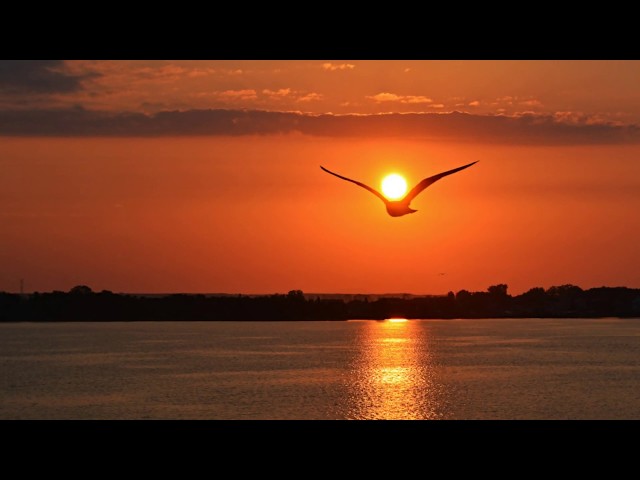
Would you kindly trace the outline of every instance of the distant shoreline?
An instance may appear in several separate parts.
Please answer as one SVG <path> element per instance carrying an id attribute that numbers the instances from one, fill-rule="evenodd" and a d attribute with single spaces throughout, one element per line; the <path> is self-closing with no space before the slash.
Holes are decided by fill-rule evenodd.
<path id="1" fill-rule="evenodd" d="M 375 301 L 364 295 L 353 295 L 349 300 L 308 295 L 299 290 L 292 290 L 286 294 L 209 296 L 200 294 L 172 294 L 160 296 L 117 294 L 108 291 L 94 292 L 87 286 L 77 286 L 66 292 L 15 294 L 0 292 L 0 322 L 79 322 L 212 321 L 320 321 L 381 320 L 392 318 L 452 320 L 456 319 L 537 318 L 545 319 L 596 318 L 640 318 L 640 290 L 623 287 L 602 287 L 585 290 L 573 285 L 565 285 L 544 289 L 537 287 L 517 296 L 507 294 L 507 285 L 502 284 L 489 287 L 486 292 L 469 292 L 465 290 L 441 296 L 379 296 Z"/>
<path id="2" fill-rule="evenodd" d="M 330 322 L 386 322 L 394 319 L 345 319 L 331 320 L 327 319 L 323 320 L 174 320 L 165 319 L 161 320 L 126 320 L 122 319 L 110 320 L 18 320 L 0 321 L 0 325 L 23 324 L 50 324 L 67 323 L 71 324 L 82 323 L 164 323 L 271 323 Z M 640 320 L 640 314 L 639 316 L 621 317 L 614 317 L 610 316 L 600 317 L 497 317 L 444 318 L 410 318 L 404 319 L 408 322 L 433 321 L 447 321 L 470 320 L 486 321 L 497 320 L 511 320 L 515 321 L 528 320 L 553 320 L 553 319 L 570 321 L 575 320 L 603 320 L 607 319 L 618 320 Z"/>

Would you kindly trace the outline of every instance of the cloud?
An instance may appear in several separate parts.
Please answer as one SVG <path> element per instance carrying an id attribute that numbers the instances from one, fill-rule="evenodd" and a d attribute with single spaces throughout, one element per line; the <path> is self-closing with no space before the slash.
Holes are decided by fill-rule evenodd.
<path id="1" fill-rule="evenodd" d="M 216 70 L 212 68 L 206 68 L 202 69 L 198 68 L 192 68 L 187 74 L 188 77 L 194 78 L 208 76 L 216 73 Z"/>
<path id="2" fill-rule="evenodd" d="M 217 73 L 217 70 L 210 68 L 192 68 L 171 64 L 159 66 L 148 66 L 131 69 L 127 69 L 127 67 L 119 64 L 112 65 L 112 71 L 108 72 L 109 76 L 121 76 L 121 80 L 128 83 L 138 81 L 164 81 L 169 82 L 186 78 L 196 78 L 209 76 Z"/>
<path id="3" fill-rule="evenodd" d="M 377 102 L 396 101 L 400 101 L 401 97 L 395 94 L 383 92 L 372 96 L 367 96 L 366 98 L 372 99 L 376 101 Z"/>
<path id="4" fill-rule="evenodd" d="M 478 100 L 474 100 L 474 101 L 469 102 L 468 106 L 475 107 L 480 105 L 480 102 Z"/>
<path id="5" fill-rule="evenodd" d="M 323 69 L 328 71 L 345 70 L 351 70 L 355 68 L 355 65 L 351 64 L 344 63 L 340 64 L 327 63 L 323 63 L 322 66 Z"/>
<path id="6" fill-rule="evenodd" d="M 640 143 L 640 126 L 633 124 L 620 125 L 569 112 L 552 115 L 525 113 L 517 115 L 474 115 L 460 112 L 440 113 L 317 115 L 299 113 L 250 110 L 205 110 L 165 111 L 150 115 L 139 113 L 109 113 L 76 108 L 60 110 L 24 110 L 4 111 L 0 118 L 0 135 L 27 136 L 106 136 L 147 137 L 175 135 L 234 135 L 263 135 L 296 133 L 327 137 L 396 137 L 504 144 L 591 144 Z"/>
<path id="7" fill-rule="evenodd" d="M 244 100 L 242 101 L 251 100 L 255 100 L 257 97 L 257 92 L 253 89 L 244 89 L 242 90 L 228 90 L 218 93 L 217 96 L 222 99 L 233 100 Z"/>
<path id="8" fill-rule="evenodd" d="M 321 100 L 323 96 L 322 95 L 317 93 L 312 92 L 298 98 L 297 101 L 300 102 L 307 102 L 312 101 Z"/>
<path id="9" fill-rule="evenodd" d="M 305 93 L 301 92 L 294 91 L 289 88 L 284 89 L 274 90 L 267 89 L 261 90 L 263 94 L 269 97 L 270 100 L 278 100 L 287 98 L 292 99 L 297 102 L 308 102 L 322 99 L 322 95 L 314 92 Z"/>
<path id="10" fill-rule="evenodd" d="M 405 96 L 401 101 L 402 103 L 415 104 L 427 103 L 431 103 L 433 100 L 427 97 L 423 96 Z"/>
<path id="11" fill-rule="evenodd" d="M 520 101 L 519 104 L 522 105 L 532 107 L 542 106 L 542 103 L 538 100 L 534 99 L 530 99 L 528 100 Z"/>
<path id="12" fill-rule="evenodd" d="M 1 60 L 0 65 L 0 91 L 4 91 L 24 93 L 43 93 L 47 94 L 76 92 L 82 89 L 82 80 L 96 76 L 95 72 L 77 75 L 66 72 L 64 62 L 59 60 Z"/>
<path id="13" fill-rule="evenodd" d="M 543 106 L 542 102 L 536 99 L 530 97 L 506 96 L 495 98 L 496 101 L 489 103 L 494 106 L 496 105 L 507 106 L 514 106 L 518 105 L 530 107 L 539 107 Z"/>
<path id="14" fill-rule="evenodd" d="M 275 90 L 263 89 L 262 93 L 273 98 L 280 98 L 288 96 L 291 92 L 291 88 L 287 88 L 285 89 L 281 89 L 274 91 Z"/>
<path id="15" fill-rule="evenodd" d="M 131 73 L 138 73 L 141 77 L 150 78 L 166 78 L 173 79 L 182 77 L 190 71 L 183 67 L 171 64 L 165 65 L 158 68 L 146 67 L 141 68 Z"/>
<path id="16" fill-rule="evenodd" d="M 424 96 L 410 96 L 412 95 L 404 96 L 386 92 L 382 92 L 375 95 L 365 97 L 375 101 L 379 103 L 386 102 L 398 102 L 408 104 L 413 104 L 430 103 L 434 100 Z"/>
<path id="17" fill-rule="evenodd" d="M 613 121 L 609 120 L 602 116 L 598 115 L 589 115 L 582 112 L 562 111 L 553 113 L 553 117 L 556 121 L 573 125 L 579 125 L 583 124 L 588 125 L 598 125 L 607 122 L 611 124 L 611 125 L 624 126 L 624 123 L 618 120 Z"/>

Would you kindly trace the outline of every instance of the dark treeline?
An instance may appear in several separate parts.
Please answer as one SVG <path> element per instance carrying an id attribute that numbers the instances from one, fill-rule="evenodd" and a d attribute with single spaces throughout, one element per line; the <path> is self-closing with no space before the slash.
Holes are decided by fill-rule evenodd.
<path id="1" fill-rule="evenodd" d="M 107 291 L 96 293 L 86 286 L 76 286 L 68 292 L 35 293 L 27 295 L 0 293 L 0 321 L 165 321 L 282 320 L 286 321 L 305 320 L 383 319 L 392 317 L 449 319 L 454 318 L 517 318 L 540 317 L 629 317 L 640 316 L 640 289 L 602 287 L 585 290 L 573 285 L 556 286 L 546 289 L 534 288 L 518 296 L 509 295 L 505 284 L 490 286 L 486 292 L 469 292 L 465 290 L 443 296 L 404 298 L 380 298 L 371 302 L 367 298 L 347 301 L 335 299 L 306 298 L 302 291 L 294 290 L 286 294 L 255 296 L 214 296 L 179 294 L 156 297 L 117 294 Z"/>

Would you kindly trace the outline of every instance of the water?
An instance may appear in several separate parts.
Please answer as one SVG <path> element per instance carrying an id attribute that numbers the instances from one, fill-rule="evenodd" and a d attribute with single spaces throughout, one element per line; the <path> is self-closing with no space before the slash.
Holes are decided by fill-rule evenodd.
<path id="1" fill-rule="evenodd" d="M 0 419 L 639 419 L 640 415 L 640 321 L 612 319 L 503 319 L 499 320 L 431 320 L 400 322 L 355 321 L 343 322 L 243 322 L 206 323 L 192 322 L 0 324 Z"/>

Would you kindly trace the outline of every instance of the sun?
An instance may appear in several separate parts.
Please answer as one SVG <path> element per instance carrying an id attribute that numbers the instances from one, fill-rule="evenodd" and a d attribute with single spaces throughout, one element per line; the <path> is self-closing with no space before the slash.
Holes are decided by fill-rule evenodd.
<path id="1" fill-rule="evenodd" d="M 400 175 L 394 173 L 386 176 L 382 181 L 381 185 L 383 194 L 388 198 L 392 200 L 400 199 L 406 192 L 407 188 L 407 184 L 404 178 Z"/>

